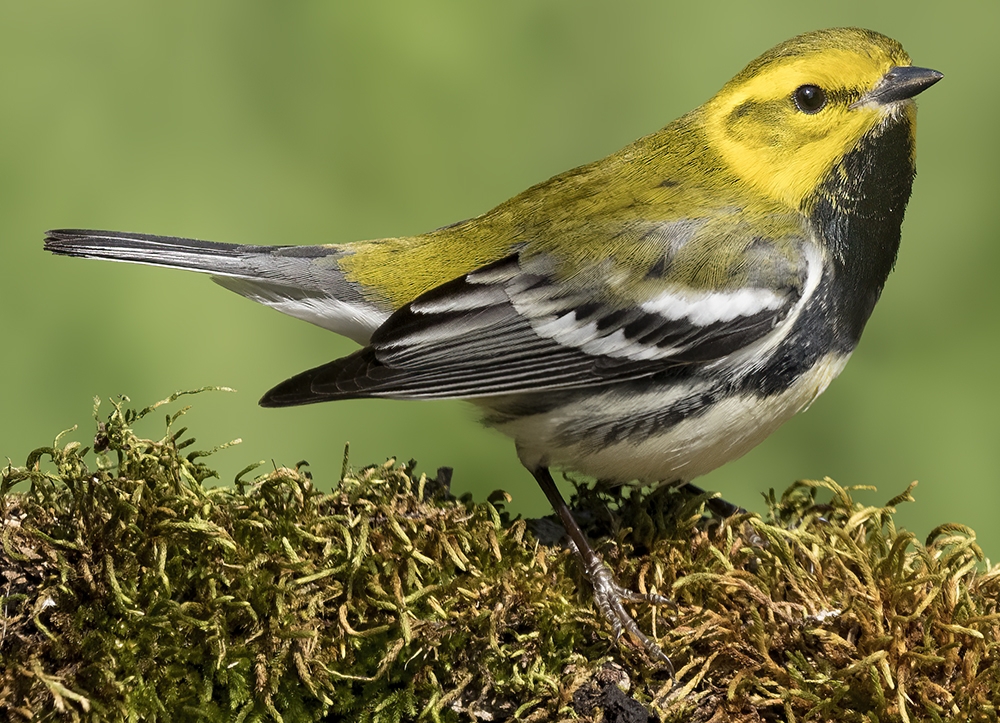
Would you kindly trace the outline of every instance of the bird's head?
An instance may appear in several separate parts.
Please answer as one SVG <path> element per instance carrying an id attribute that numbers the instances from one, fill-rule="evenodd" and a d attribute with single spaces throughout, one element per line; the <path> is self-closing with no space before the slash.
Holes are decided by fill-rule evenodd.
<path id="1" fill-rule="evenodd" d="M 807 33 L 781 43 L 754 60 L 702 108 L 705 128 L 713 148 L 717 150 L 730 171 L 767 197 L 800 209 L 839 160 L 856 147 L 863 138 L 881 134 L 888 124 L 901 122 L 913 125 L 916 111 L 912 98 L 942 77 L 938 71 L 912 66 L 908 55 L 897 41 L 875 32 L 856 28 L 837 28 Z"/>

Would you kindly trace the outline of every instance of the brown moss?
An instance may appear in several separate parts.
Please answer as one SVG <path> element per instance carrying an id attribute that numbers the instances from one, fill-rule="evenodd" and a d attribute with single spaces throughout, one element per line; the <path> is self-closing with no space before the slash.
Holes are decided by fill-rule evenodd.
<path id="1" fill-rule="evenodd" d="M 60 440 L 31 454 L 23 467 L 7 467 L 0 485 L 0 604 L 0 711 L 12 720 L 476 720 L 518 717 L 525 720 L 830 720 L 855 721 L 989 719 L 1000 696 L 998 570 L 985 562 L 970 529 L 942 525 L 923 543 L 893 525 L 893 507 L 911 500 L 909 489 L 882 507 L 864 507 L 833 481 L 798 482 L 770 503 L 770 520 L 747 514 L 719 522 L 703 515 L 705 498 L 663 489 L 647 494 L 581 488 L 574 501 L 622 584 L 672 595 L 678 608 L 636 608 L 640 626 L 654 633 L 679 670 L 677 687 L 627 639 L 613 645 L 568 549 L 538 543 L 527 522 L 507 515 L 502 493 L 478 503 L 449 495 L 444 474 L 432 479 L 394 461 L 346 473 L 333 493 L 320 493 L 304 469 L 278 469 L 230 487 L 205 487 L 213 473 L 175 424 L 185 409 L 169 417 L 162 439 L 140 439 L 130 426 L 161 404 L 135 412 L 120 403 L 98 427 L 93 451 Z"/>

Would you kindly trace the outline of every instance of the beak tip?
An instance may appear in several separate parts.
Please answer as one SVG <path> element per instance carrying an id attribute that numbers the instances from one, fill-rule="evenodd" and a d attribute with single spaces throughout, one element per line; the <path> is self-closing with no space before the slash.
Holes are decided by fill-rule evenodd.
<path id="1" fill-rule="evenodd" d="M 943 73 L 939 71 L 931 69 L 923 69 L 925 74 L 928 84 L 933 84 L 940 80 L 944 77 Z"/>
<path id="2" fill-rule="evenodd" d="M 896 66 L 889 70 L 878 85 L 868 95 L 869 99 L 881 105 L 914 97 L 936 83 L 943 78 L 944 74 L 936 70 L 914 66 Z"/>

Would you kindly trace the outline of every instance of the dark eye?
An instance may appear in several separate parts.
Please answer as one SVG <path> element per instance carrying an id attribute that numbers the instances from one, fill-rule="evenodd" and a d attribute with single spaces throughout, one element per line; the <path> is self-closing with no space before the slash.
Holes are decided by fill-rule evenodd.
<path id="1" fill-rule="evenodd" d="M 825 93 L 822 88 L 814 85 L 803 85 L 796 89 L 793 95 L 793 100 L 797 108 L 803 113 L 812 114 L 819 112 L 825 106 L 827 98 Z"/>

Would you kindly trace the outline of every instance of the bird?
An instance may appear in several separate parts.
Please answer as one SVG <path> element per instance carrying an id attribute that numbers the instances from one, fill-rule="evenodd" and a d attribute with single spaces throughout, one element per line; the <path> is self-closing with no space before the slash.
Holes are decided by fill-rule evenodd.
<path id="1" fill-rule="evenodd" d="M 834 28 L 803 33 L 762 53 L 699 107 L 603 159 L 555 175 L 476 217 L 420 235 L 324 245 L 257 246 L 145 234 L 68 229 L 47 232 L 44 248 L 56 254 L 194 270 L 238 294 L 357 341 L 360 350 L 294 375 L 262 396 L 262 407 L 282 407 L 354 398 L 465 399 L 480 408 L 484 423 L 513 438 L 519 459 L 539 484 L 568 534 L 616 641 L 625 631 L 674 674 L 669 658 L 632 618 L 625 603 L 669 601 L 656 593 L 641 595 L 619 585 L 576 521 L 551 476 L 554 468 L 621 485 L 683 485 L 747 452 L 824 391 L 853 353 L 898 255 L 904 213 L 915 176 L 915 97 L 944 77 L 938 70 L 914 66 L 899 42 L 869 29 Z"/>

